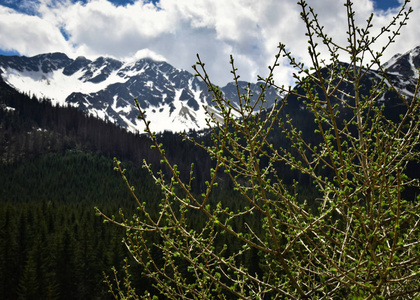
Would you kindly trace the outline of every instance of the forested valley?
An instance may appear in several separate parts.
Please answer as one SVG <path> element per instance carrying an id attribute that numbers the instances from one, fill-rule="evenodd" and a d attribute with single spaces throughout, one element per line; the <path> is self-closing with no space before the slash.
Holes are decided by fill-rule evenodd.
<path id="1" fill-rule="evenodd" d="M 123 243 L 124 229 L 104 223 L 102 218 L 95 216 L 95 205 L 110 214 L 118 214 L 119 208 L 130 215 L 135 209 L 135 203 L 120 176 L 114 169 L 113 157 L 118 157 L 127 169 L 127 175 L 139 196 L 151 203 L 160 198 L 159 193 L 148 173 L 140 167 L 143 159 L 159 167 L 159 157 L 150 150 L 150 140 L 143 135 L 129 133 L 114 125 L 86 115 L 74 108 L 53 107 L 48 100 L 38 99 L 17 92 L 1 81 L 0 86 L 0 299 L 103 299 L 112 298 L 104 281 L 104 273 L 109 274 L 113 265 L 119 271 L 128 252 Z M 170 153 L 185 161 L 198 160 L 205 162 L 196 151 L 194 155 L 176 134 L 164 133 L 161 138 L 172 145 Z M 136 285 L 140 290 L 148 286 L 143 280 Z"/>
<path id="2" fill-rule="evenodd" d="M 120 209 L 128 216 L 136 212 L 136 204 L 119 173 L 114 170 L 114 157 L 121 161 L 131 185 L 135 187 L 137 196 L 157 211 L 161 193 L 146 170 L 141 167 L 144 159 L 158 170 L 162 167 L 158 153 L 150 149 L 151 143 L 147 135 L 129 133 L 111 123 L 86 115 L 75 108 L 54 106 L 46 99 L 39 99 L 19 93 L 1 81 L 0 86 L 0 299 L 112 299 L 104 275 L 112 276 L 112 266 L 122 273 L 125 258 L 130 256 L 123 242 L 126 230 L 115 225 L 105 224 L 103 219 L 95 215 L 95 206 L 109 215 L 115 215 L 118 221 Z M 204 188 L 212 162 L 204 151 L 183 140 L 178 134 L 166 132 L 159 134 L 159 140 L 167 146 L 167 156 L 177 164 L 182 176 L 188 176 L 191 163 L 195 164 L 193 190 L 200 193 Z M 235 209 L 235 193 L 221 173 L 220 187 L 213 197 L 214 204 L 222 200 Z M 151 289 L 151 282 L 140 276 L 134 276 L 133 285 L 139 294 Z M 255 273 L 259 270 L 257 252 L 249 254 L 246 262 Z M 189 132 L 189 136 L 206 143 L 210 142 L 209 134 Z M 222 237 L 219 244 L 230 243 L 229 251 L 236 252 L 241 246 Z M 140 274 L 141 270 L 130 260 L 130 272 Z M 198 217 L 190 220 L 191 224 L 199 225 L 201 221 Z M 233 226 L 245 226 L 238 223 Z"/>

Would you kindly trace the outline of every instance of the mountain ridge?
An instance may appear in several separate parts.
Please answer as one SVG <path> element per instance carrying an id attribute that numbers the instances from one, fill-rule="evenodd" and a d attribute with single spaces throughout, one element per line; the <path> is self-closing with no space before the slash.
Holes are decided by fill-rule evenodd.
<path id="1" fill-rule="evenodd" d="M 114 123 L 132 132 L 142 132 L 144 128 L 142 121 L 137 119 L 138 112 L 135 108 L 133 98 L 138 99 L 140 106 L 145 111 L 155 131 L 177 131 L 200 130 L 206 128 L 206 107 L 212 107 L 212 111 L 217 111 L 212 102 L 212 96 L 204 83 L 188 71 L 177 69 L 166 62 L 144 58 L 130 62 L 122 62 L 112 58 L 102 57 L 92 60 L 80 56 L 75 59 L 69 58 L 66 54 L 58 52 L 38 55 L 33 57 L 5 56 L 0 56 L 0 73 L 6 83 L 13 87 L 18 91 L 49 99 L 56 105 L 68 105 L 77 107 L 86 113 Z M 231 90 L 231 85 L 227 84 L 222 90 L 226 96 L 234 101 L 236 90 Z M 272 89 L 267 94 L 267 106 L 271 106 L 279 95 Z M 259 94 L 259 87 L 257 83 L 249 85 L 254 94 Z M 248 83 L 240 82 L 241 88 L 246 88 Z"/>
<path id="2" fill-rule="evenodd" d="M 20 56 L 0 56 L 0 75 L 6 83 L 20 92 L 51 100 L 53 104 L 76 107 L 87 114 L 118 125 L 132 132 L 144 132 L 144 123 L 137 118 L 138 113 L 133 100 L 138 99 L 140 106 L 145 112 L 153 130 L 157 132 L 170 131 L 175 132 L 206 129 L 206 119 L 208 110 L 217 115 L 218 111 L 212 102 L 213 98 L 204 82 L 186 70 L 177 69 L 168 63 L 147 58 L 125 62 L 109 57 L 99 57 L 93 60 L 80 56 L 74 59 L 70 58 L 64 53 L 57 52 L 37 55 L 32 57 Z M 408 96 L 413 95 L 420 65 L 420 46 L 402 54 L 397 54 L 384 64 L 391 82 L 399 91 Z M 231 82 L 220 88 L 226 98 L 237 104 L 238 95 L 235 83 Z M 272 88 L 266 91 L 266 108 L 271 106 L 282 96 Z M 259 95 L 261 90 L 258 84 L 239 81 L 240 91 L 245 90 L 249 84 L 252 94 Z M 383 76 L 378 71 L 370 70 L 369 78 L 379 79 Z M 386 92 L 380 101 L 387 101 L 393 96 Z"/>

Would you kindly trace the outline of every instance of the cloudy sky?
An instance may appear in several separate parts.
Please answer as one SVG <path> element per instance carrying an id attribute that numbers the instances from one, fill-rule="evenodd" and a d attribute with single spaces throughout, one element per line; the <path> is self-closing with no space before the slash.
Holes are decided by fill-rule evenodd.
<path id="1" fill-rule="evenodd" d="M 30 56 L 50 52 L 64 52 L 70 57 L 75 58 L 80 55 L 93 59 L 99 56 L 109 56 L 125 61 L 146 56 L 166 61 L 176 67 L 192 71 L 191 66 L 196 60 L 197 52 L 205 62 L 211 77 L 216 84 L 222 85 L 231 80 L 229 61 L 229 55 L 233 54 L 242 79 L 255 82 L 258 75 L 267 75 L 267 65 L 271 65 L 279 42 L 285 43 L 295 56 L 303 61 L 307 61 L 306 49 L 305 28 L 299 16 L 299 7 L 294 0 L 119 0 L 0 0 L 0 54 L 10 55 L 14 54 Z M 339 42 L 345 42 L 346 22 L 344 0 L 306 0 L 316 10 L 329 35 Z M 390 21 L 404 0 L 353 0 L 357 21 L 363 28 L 364 22 L 370 14 L 374 12 L 374 22 L 378 29 Z M 413 0 L 410 4 L 414 10 L 403 33 L 386 54 L 384 60 L 388 59 L 396 53 L 402 53 L 420 45 L 420 21 L 420 1 Z M 286 63 L 276 73 L 277 83 L 289 84 L 291 71 Z"/>

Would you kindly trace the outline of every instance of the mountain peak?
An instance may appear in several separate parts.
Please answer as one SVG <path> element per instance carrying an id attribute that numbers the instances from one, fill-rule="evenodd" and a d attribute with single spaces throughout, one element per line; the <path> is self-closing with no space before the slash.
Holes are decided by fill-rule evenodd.
<path id="1" fill-rule="evenodd" d="M 19 91 L 34 95 L 40 98 L 49 98 L 54 104 L 74 106 L 88 114 L 117 124 L 131 131 L 143 132 L 144 126 L 137 118 L 138 113 L 132 100 L 136 97 L 152 123 L 153 130 L 157 132 L 166 131 L 182 131 L 192 129 L 199 130 L 206 127 L 206 111 L 203 106 L 212 107 L 212 96 L 205 84 L 188 71 L 175 68 L 165 61 L 159 61 L 146 57 L 130 62 L 122 62 L 116 59 L 102 56 L 92 60 L 82 56 L 72 59 L 65 54 L 57 52 L 42 54 L 32 57 L 20 57 L 0 56 L 0 73 L 5 82 Z M 229 95 L 234 92 L 231 87 L 224 90 Z M 278 96 L 273 94 L 273 99 Z"/>
<path id="2" fill-rule="evenodd" d="M 30 57 L 28 58 L 39 59 L 58 60 L 68 60 L 69 58 L 65 53 L 59 52 L 51 52 L 53 53 L 48 53 L 36 55 L 36 56 Z"/>
<path id="3" fill-rule="evenodd" d="M 420 46 L 418 46 L 413 49 L 403 54 L 397 54 L 392 57 L 388 62 L 383 65 L 387 70 L 388 73 L 396 75 L 400 75 L 406 77 L 413 77 L 418 78 L 418 70 L 420 67 Z"/>

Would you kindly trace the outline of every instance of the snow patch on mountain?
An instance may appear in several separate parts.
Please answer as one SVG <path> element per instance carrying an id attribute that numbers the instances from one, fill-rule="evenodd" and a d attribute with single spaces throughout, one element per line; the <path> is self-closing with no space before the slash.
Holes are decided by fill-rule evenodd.
<path id="1" fill-rule="evenodd" d="M 152 109 L 146 111 L 146 116 L 150 123 L 151 129 L 156 132 L 168 131 L 181 132 L 190 128 L 205 128 L 205 113 L 203 109 L 195 111 L 189 107 L 180 99 L 182 94 L 183 89 L 175 89 L 175 96 L 171 104 L 162 104 Z M 143 123 L 141 127 L 145 127 Z"/>
<path id="2" fill-rule="evenodd" d="M 47 73 L 30 71 L 26 70 L 20 72 L 15 69 L 7 68 L 2 75 L 5 82 L 20 92 L 36 96 L 38 98 L 46 98 L 51 100 L 54 105 L 58 105 L 65 106 L 67 97 L 72 93 L 75 92 L 86 94 L 94 93 L 104 89 L 109 85 L 118 82 L 123 83 L 127 80 L 117 75 L 117 72 L 113 72 L 105 81 L 97 83 L 90 82 L 85 80 L 83 81 L 79 79 L 83 77 L 83 70 L 79 70 L 71 76 L 67 76 L 63 74 L 63 68 Z"/>

